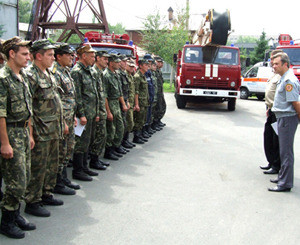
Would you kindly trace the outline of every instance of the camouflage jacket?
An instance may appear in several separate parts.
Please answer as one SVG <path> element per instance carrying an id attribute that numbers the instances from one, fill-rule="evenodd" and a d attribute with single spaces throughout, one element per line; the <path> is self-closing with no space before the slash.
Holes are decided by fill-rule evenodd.
<path id="1" fill-rule="evenodd" d="M 158 69 L 156 70 L 157 84 L 157 92 L 158 96 L 162 95 L 163 93 L 163 85 L 164 81 L 162 73 L 160 69 Z"/>
<path id="2" fill-rule="evenodd" d="M 144 75 L 138 70 L 134 76 L 135 89 L 135 93 L 138 94 L 139 107 L 140 106 L 146 107 L 149 106 L 149 101 L 148 84 L 145 75 Z"/>
<path id="3" fill-rule="evenodd" d="M 64 112 L 64 116 L 67 112 L 68 114 L 76 112 L 75 111 L 76 104 L 75 97 L 75 88 L 72 77 L 71 76 L 68 68 L 62 67 L 59 63 L 55 62 L 52 71 L 53 74 L 56 79 L 57 85 L 59 89 L 58 90 L 58 91 L 60 95 L 63 107 Z"/>
<path id="4" fill-rule="evenodd" d="M 20 72 L 22 79 L 21 81 L 13 72 L 10 67 L 7 65 L 0 69 L 0 117 L 5 117 L 7 123 L 14 122 L 20 122 L 28 120 L 32 113 L 32 96 L 29 88 L 29 84 L 28 79 L 26 75 L 22 69 Z"/>
<path id="5" fill-rule="evenodd" d="M 135 91 L 135 84 L 133 78 L 133 76 L 126 71 L 127 76 L 129 85 L 129 91 L 128 100 L 131 107 L 132 108 L 134 107 L 134 103 Z"/>
<path id="6" fill-rule="evenodd" d="M 50 70 L 46 69 L 47 75 L 45 75 L 33 62 L 26 70 L 29 80 L 32 93 L 33 101 L 33 135 L 35 140 L 40 141 L 46 141 L 54 139 L 59 139 L 62 137 L 63 125 L 63 112 L 62 103 L 58 94 L 56 81 Z"/>
<path id="7" fill-rule="evenodd" d="M 96 71 L 91 67 L 87 67 L 83 65 L 79 60 L 71 71 L 71 75 L 74 81 L 75 86 L 76 90 L 76 99 L 77 107 L 76 114 L 79 118 L 81 117 L 85 117 L 88 119 L 92 119 L 99 116 L 99 99 L 97 89 L 97 81 L 98 75 Z"/>
<path id="8" fill-rule="evenodd" d="M 156 71 L 151 71 L 151 76 L 153 84 L 154 95 L 153 96 L 153 103 L 157 102 L 158 87 L 157 80 L 157 75 Z"/>
<path id="9" fill-rule="evenodd" d="M 123 97 L 126 102 L 128 101 L 129 93 L 129 85 L 128 78 L 126 72 L 120 69 L 117 72 L 119 76 L 119 79 L 121 83 Z"/>
<path id="10" fill-rule="evenodd" d="M 103 74 L 103 80 L 105 95 L 108 100 L 114 100 L 118 99 L 123 96 L 122 91 L 121 84 L 119 80 L 118 75 L 110 70 L 111 69 L 106 68 Z"/>
<path id="11" fill-rule="evenodd" d="M 97 87 L 99 99 L 99 109 L 100 119 L 106 119 L 107 115 L 105 105 L 105 98 L 106 100 L 103 84 L 103 72 L 102 70 L 97 67 L 99 66 L 94 65 L 94 69 L 95 69 L 98 75 L 98 87 Z"/>

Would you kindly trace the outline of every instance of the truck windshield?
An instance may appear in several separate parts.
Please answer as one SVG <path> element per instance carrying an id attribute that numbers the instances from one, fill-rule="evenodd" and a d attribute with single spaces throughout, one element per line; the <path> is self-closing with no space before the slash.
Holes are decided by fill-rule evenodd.
<path id="1" fill-rule="evenodd" d="M 199 47 L 186 47 L 185 49 L 184 62 L 187 63 L 197 63 L 212 64 L 233 65 L 238 65 L 239 61 L 238 50 L 234 49 L 227 48 L 223 48 L 211 46 Z"/>
<path id="2" fill-rule="evenodd" d="M 281 48 L 289 57 L 291 65 L 300 65 L 300 48 Z"/>
<path id="3" fill-rule="evenodd" d="M 100 51 L 105 50 L 109 53 L 114 53 L 118 54 L 129 55 L 127 56 L 133 55 L 133 51 L 130 49 L 121 48 L 115 47 L 99 46 L 93 46 L 93 49 L 97 50 L 95 51 Z"/>

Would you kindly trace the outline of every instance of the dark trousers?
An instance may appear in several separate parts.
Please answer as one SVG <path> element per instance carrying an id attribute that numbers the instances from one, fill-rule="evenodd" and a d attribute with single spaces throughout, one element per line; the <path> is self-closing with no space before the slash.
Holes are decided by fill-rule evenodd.
<path id="1" fill-rule="evenodd" d="M 272 123 L 276 122 L 276 118 L 274 113 L 270 110 L 269 109 L 267 120 L 265 124 L 264 131 L 264 149 L 266 157 L 270 167 L 275 170 L 280 170 L 281 165 L 279 149 L 279 142 L 278 137 L 275 132 L 272 126 Z"/>

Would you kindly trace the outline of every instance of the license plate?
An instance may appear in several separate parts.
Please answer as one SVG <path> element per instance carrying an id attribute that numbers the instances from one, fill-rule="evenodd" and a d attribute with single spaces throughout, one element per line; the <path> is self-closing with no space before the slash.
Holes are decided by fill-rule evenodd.
<path id="1" fill-rule="evenodd" d="M 204 95 L 205 94 L 217 95 L 217 92 L 213 91 L 204 91 Z"/>

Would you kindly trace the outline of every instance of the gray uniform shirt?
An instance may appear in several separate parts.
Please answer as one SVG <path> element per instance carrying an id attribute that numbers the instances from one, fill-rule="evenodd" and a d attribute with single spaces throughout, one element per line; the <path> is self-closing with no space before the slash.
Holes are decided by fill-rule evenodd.
<path id="1" fill-rule="evenodd" d="M 292 102 L 300 100 L 299 99 L 299 93 L 300 89 L 299 82 L 297 78 L 294 74 L 292 70 L 288 70 L 281 78 L 278 82 L 274 100 L 274 102 L 272 110 L 275 114 L 277 119 L 278 118 L 283 117 L 293 116 L 297 114 L 293 106 Z"/>

